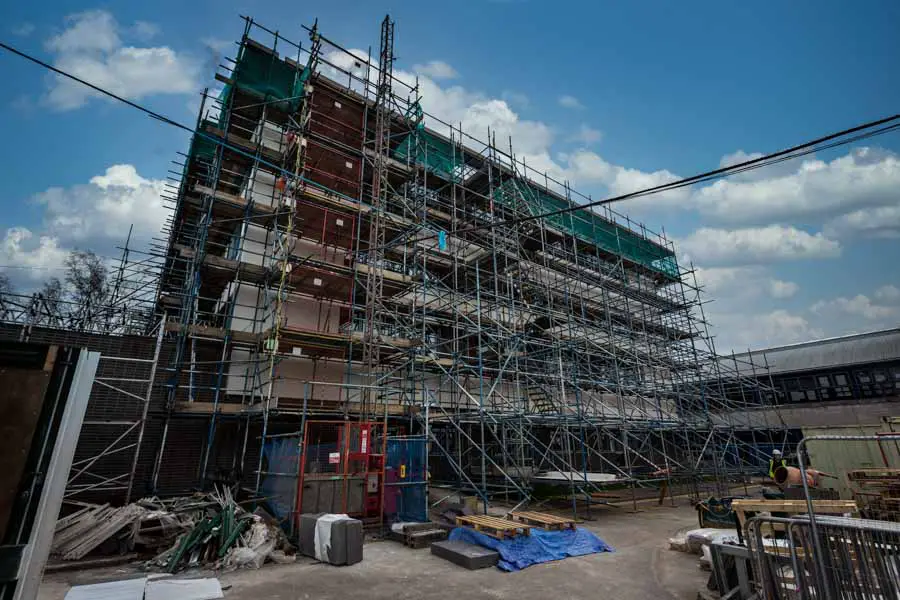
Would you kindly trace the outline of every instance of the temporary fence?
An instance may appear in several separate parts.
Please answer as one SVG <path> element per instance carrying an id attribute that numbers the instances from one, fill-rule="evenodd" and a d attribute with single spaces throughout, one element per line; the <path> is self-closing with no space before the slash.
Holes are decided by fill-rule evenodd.
<path id="1" fill-rule="evenodd" d="M 385 491 L 384 514 L 388 520 L 424 522 L 428 520 L 428 498 L 427 494 L 428 476 L 427 456 L 428 450 L 427 438 L 423 436 L 408 436 L 404 437 L 389 437 L 387 441 L 387 460 L 385 470 Z"/>
<path id="2" fill-rule="evenodd" d="M 898 598 L 900 593 L 900 525 L 895 523 L 849 518 L 821 516 L 816 517 L 818 542 L 814 537 L 809 516 L 792 518 L 756 517 L 748 522 L 748 542 L 754 559 L 756 578 L 761 597 L 768 599 L 794 598 L 799 599 Z"/>
<path id="3" fill-rule="evenodd" d="M 812 436 L 802 439 L 797 447 L 801 483 L 809 514 L 789 518 L 773 516 L 752 518 L 747 522 L 746 539 L 754 564 L 754 576 L 760 597 L 768 599 L 795 598 L 799 599 L 900 598 L 900 523 L 891 521 L 815 515 L 806 450 L 810 442 L 846 443 L 851 442 L 891 442 L 900 439 L 900 434 L 889 433 L 880 435 Z M 886 465 L 879 472 L 892 470 Z"/>

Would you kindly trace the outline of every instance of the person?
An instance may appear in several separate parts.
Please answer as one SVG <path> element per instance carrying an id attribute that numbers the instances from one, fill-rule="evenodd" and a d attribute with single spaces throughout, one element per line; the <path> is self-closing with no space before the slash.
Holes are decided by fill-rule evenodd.
<path id="1" fill-rule="evenodd" d="M 774 479 L 775 471 L 778 467 L 782 466 L 787 467 L 787 461 L 783 458 L 781 450 L 775 449 L 772 453 L 772 457 L 769 463 L 769 477 Z"/>

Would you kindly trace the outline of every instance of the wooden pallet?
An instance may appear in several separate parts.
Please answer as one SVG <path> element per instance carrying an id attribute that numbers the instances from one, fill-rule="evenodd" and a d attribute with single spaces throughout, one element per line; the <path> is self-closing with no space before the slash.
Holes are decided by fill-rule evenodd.
<path id="1" fill-rule="evenodd" d="M 498 539 L 505 539 L 519 535 L 530 535 L 531 526 L 496 517 L 485 515 L 474 515 L 472 516 L 456 516 L 456 525 L 468 527 L 485 534 Z"/>
<path id="2" fill-rule="evenodd" d="M 747 513 L 768 512 L 787 513 L 788 515 L 807 514 L 808 507 L 805 500 L 770 500 L 748 499 L 734 499 L 731 504 L 732 510 L 736 513 L 741 529 L 744 528 L 747 518 Z M 816 514 L 837 515 L 848 513 L 856 513 L 858 509 L 855 501 L 835 500 L 812 500 L 813 507 Z"/>
<path id="3" fill-rule="evenodd" d="M 576 527 L 575 520 L 556 516 L 544 513 L 531 511 L 518 511 L 507 514 L 508 519 L 527 524 L 534 527 L 539 527 L 545 530 L 557 530 L 570 529 L 574 530 Z"/>

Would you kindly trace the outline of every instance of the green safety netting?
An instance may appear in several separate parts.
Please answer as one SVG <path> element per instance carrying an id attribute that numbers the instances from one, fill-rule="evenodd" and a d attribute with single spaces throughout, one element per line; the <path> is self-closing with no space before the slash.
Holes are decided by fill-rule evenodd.
<path id="1" fill-rule="evenodd" d="M 547 218 L 546 221 L 556 228 L 596 245 L 609 252 L 616 254 L 668 276 L 677 277 L 679 273 L 677 262 L 673 252 L 654 243 L 625 227 L 616 224 L 589 210 L 585 209 Z M 460 181 L 467 171 L 460 152 L 455 153 L 450 143 L 420 130 L 416 135 L 408 135 L 393 152 L 394 158 L 402 162 L 412 160 L 447 180 Z M 571 207 L 569 202 L 540 191 L 518 180 L 509 179 L 494 192 L 495 199 L 514 210 L 527 212 L 534 215 Z"/>
<path id="2" fill-rule="evenodd" d="M 297 77 L 297 69 L 274 55 L 259 49 L 251 45 L 245 44 L 236 63 L 232 78 L 235 86 L 243 90 L 251 92 L 268 100 L 287 100 L 291 110 L 297 110 L 304 83 L 308 76 L 308 69 L 304 68 L 303 72 Z"/>
<path id="3" fill-rule="evenodd" d="M 200 159 L 210 161 L 214 158 L 217 146 L 216 142 L 208 138 L 196 134 L 192 136 L 189 154 L 190 159 Z M 206 127 L 201 127 L 199 131 L 204 131 Z M 211 122 L 207 120 L 204 125 Z"/>
<path id="4" fill-rule="evenodd" d="M 395 159 L 401 162 L 415 162 L 422 165 L 428 170 L 446 179 L 459 181 L 464 166 L 459 153 L 455 155 L 451 144 L 424 131 L 420 131 L 416 134 L 407 136 L 398 146 L 393 153 Z"/>
<path id="5" fill-rule="evenodd" d="M 560 230 L 596 245 L 602 249 L 620 256 L 664 274 L 674 277 L 678 276 L 678 266 L 673 252 L 654 243 L 627 228 L 610 221 L 586 209 L 546 217 L 545 221 Z M 571 204 L 565 200 L 547 194 L 518 180 L 509 179 L 494 192 L 494 199 L 515 210 L 524 210 L 533 215 L 569 208 Z"/>

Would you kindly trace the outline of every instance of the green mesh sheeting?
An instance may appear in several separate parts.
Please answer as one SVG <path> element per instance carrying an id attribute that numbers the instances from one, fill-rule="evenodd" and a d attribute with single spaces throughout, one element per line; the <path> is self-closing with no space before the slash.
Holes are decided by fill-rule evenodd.
<path id="1" fill-rule="evenodd" d="M 207 138 L 195 134 L 192 138 L 189 153 L 190 160 L 199 159 L 207 161 L 212 161 L 215 155 L 217 146 L 216 142 Z M 211 122 L 205 121 L 204 125 Z M 205 127 L 201 127 L 202 132 Z"/>
<path id="2" fill-rule="evenodd" d="M 248 91 L 260 96 L 269 101 L 285 100 L 292 111 L 297 109 L 307 74 L 306 68 L 300 77 L 296 77 L 297 69 L 277 57 L 251 45 L 245 44 L 237 61 L 233 74 L 234 85 L 243 90 Z"/>
<path id="3" fill-rule="evenodd" d="M 407 136 L 398 146 L 393 153 L 394 158 L 401 162 L 414 162 L 424 165 L 426 169 L 446 179 L 458 182 L 464 169 L 461 160 L 457 163 L 454 159 L 454 152 L 451 144 L 424 131 L 420 131 L 416 134 Z"/>
<path id="4" fill-rule="evenodd" d="M 545 221 L 553 227 L 577 237 L 602 249 L 672 277 L 677 277 L 679 273 L 676 259 L 673 252 L 649 241 L 627 228 L 614 223 L 587 209 L 547 217 Z M 570 203 L 535 189 L 517 180 L 509 179 L 494 192 L 494 199 L 515 210 L 524 211 L 534 215 L 570 208 Z"/>
<path id="5" fill-rule="evenodd" d="M 229 97 L 232 91 L 232 86 L 227 84 L 223 88 L 219 95 L 218 101 L 219 113 L 217 121 L 217 128 L 224 129 L 226 124 L 226 112 L 225 108 L 228 104 Z"/>

